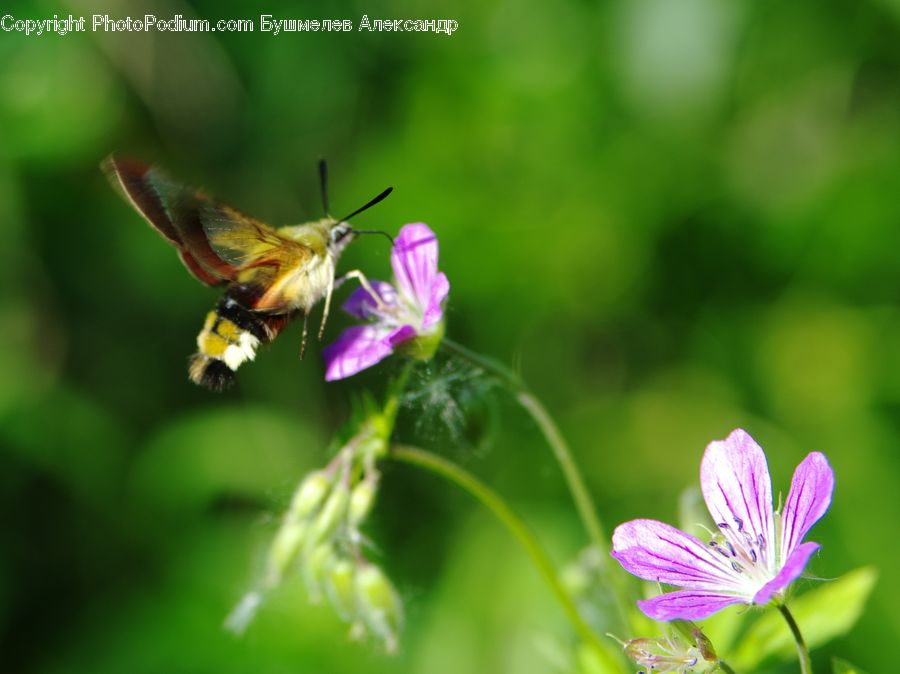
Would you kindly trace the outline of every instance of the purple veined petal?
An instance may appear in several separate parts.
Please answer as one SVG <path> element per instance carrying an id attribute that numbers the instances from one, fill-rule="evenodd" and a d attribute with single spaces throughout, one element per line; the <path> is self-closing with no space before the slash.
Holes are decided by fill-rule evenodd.
<path id="1" fill-rule="evenodd" d="M 700 479 L 703 496 L 711 515 L 723 534 L 735 547 L 746 548 L 748 536 L 761 551 L 762 556 L 761 563 L 768 568 L 773 568 L 774 561 L 771 557 L 774 553 L 774 517 L 772 503 L 771 480 L 764 452 L 751 436 L 741 429 L 736 429 L 724 441 L 715 441 L 709 444 L 702 459 Z"/>
<path id="2" fill-rule="evenodd" d="M 399 291 L 405 295 L 423 311 L 428 307 L 431 296 L 431 290 L 437 274 L 438 254 L 438 240 L 433 231 L 424 223 L 413 223 L 402 227 L 393 247 L 391 257 L 392 266 Z"/>
<path id="3" fill-rule="evenodd" d="M 443 303 L 449 293 L 450 287 L 449 281 L 443 272 L 439 272 L 435 278 L 431 288 L 431 294 L 425 310 L 422 325 L 422 331 L 426 330 L 440 322 L 443 316 Z"/>
<path id="4" fill-rule="evenodd" d="M 323 349 L 323 356 L 326 362 L 326 381 L 332 381 L 342 379 L 353 375 L 381 361 L 392 353 L 393 347 L 385 340 L 390 331 L 379 325 L 353 326 L 345 330 L 334 343 Z"/>
<path id="5" fill-rule="evenodd" d="M 417 332 L 413 326 L 409 325 L 404 325 L 391 331 L 383 340 L 393 348 L 404 342 L 411 340 L 417 336 Z"/>
<path id="6" fill-rule="evenodd" d="M 377 304 L 375 300 L 366 288 L 360 287 L 354 290 L 342 306 L 343 311 L 361 320 L 367 320 L 377 315 Z M 372 288 L 384 304 L 391 306 L 395 305 L 397 301 L 397 293 L 395 288 L 387 282 L 370 279 L 369 282 Z"/>
<path id="7" fill-rule="evenodd" d="M 823 516 L 830 506 L 834 484 L 834 474 L 825 456 L 818 452 L 812 452 L 800 463 L 795 471 L 790 489 L 782 513 L 782 530 L 781 553 L 784 558 L 789 557 L 797 547 L 811 527 Z"/>
<path id="8" fill-rule="evenodd" d="M 642 519 L 627 522 L 617 527 L 614 533 L 612 555 L 629 573 L 647 580 L 694 589 L 709 590 L 726 590 L 731 587 L 740 587 L 745 584 L 724 558 L 699 540 L 667 524 L 653 520 Z"/>
<path id="9" fill-rule="evenodd" d="M 684 590 L 663 594 L 648 600 L 639 600 L 637 604 L 641 611 L 650 618 L 661 621 L 682 620 L 701 620 L 731 605 L 739 603 L 748 603 L 747 599 L 722 593 L 693 590 Z"/>
<path id="10" fill-rule="evenodd" d="M 753 604 L 765 604 L 769 602 L 774 594 L 787 587 L 802 574 L 812 554 L 820 548 L 819 544 L 812 542 L 800 544 L 786 561 L 777 576 L 761 588 L 753 598 Z"/>

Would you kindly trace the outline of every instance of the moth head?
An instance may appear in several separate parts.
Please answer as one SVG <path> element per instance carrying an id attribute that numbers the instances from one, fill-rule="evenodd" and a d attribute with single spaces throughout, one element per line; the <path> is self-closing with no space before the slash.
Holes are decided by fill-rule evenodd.
<path id="1" fill-rule="evenodd" d="M 329 248 L 334 252 L 339 252 L 349 243 L 355 238 L 355 233 L 350 224 L 344 221 L 336 221 L 331 227 L 329 234 Z"/>
<path id="2" fill-rule="evenodd" d="M 326 218 L 331 221 L 328 236 L 328 247 L 332 254 L 338 254 L 359 234 L 368 232 L 364 230 L 354 230 L 348 222 L 350 219 L 377 204 L 389 195 L 393 188 L 390 186 L 365 204 L 342 218 L 336 219 Z M 324 159 L 319 161 L 320 183 L 321 193 L 323 206 L 326 214 L 330 213 L 327 187 L 328 179 L 327 165 Z"/>

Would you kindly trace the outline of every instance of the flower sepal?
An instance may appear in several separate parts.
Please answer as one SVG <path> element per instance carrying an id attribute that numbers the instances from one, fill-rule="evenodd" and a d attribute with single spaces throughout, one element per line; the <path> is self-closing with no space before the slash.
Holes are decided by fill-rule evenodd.
<path id="1" fill-rule="evenodd" d="M 419 334 L 415 337 L 407 341 L 402 342 L 395 347 L 396 351 L 412 359 L 426 362 L 431 360 L 439 347 L 445 331 L 445 326 L 443 321 L 432 327 L 430 332 L 423 334 Z"/>
<path id="2" fill-rule="evenodd" d="M 627 657 L 646 670 L 660 673 L 713 672 L 719 668 L 719 661 L 709 641 L 698 628 L 694 627 L 683 636 L 678 633 L 682 630 L 668 632 L 666 636 L 659 638 L 636 638 L 623 642 L 614 637 L 622 646 Z"/>

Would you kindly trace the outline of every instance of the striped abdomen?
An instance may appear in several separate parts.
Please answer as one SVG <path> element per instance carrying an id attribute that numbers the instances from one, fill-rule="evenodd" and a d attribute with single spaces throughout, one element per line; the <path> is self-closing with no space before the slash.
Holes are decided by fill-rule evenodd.
<path id="1" fill-rule="evenodd" d="M 203 328 L 197 338 L 198 351 L 190 358 L 189 375 L 192 382 L 214 390 L 221 390 L 233 383 L 235 372 L 243 362 L 254 359 L 258 345 L 271 342 L 290 319 L 290 314 L 268 315 L 249 311 L 227 294 L 212 311 L 208 313 Z"/>

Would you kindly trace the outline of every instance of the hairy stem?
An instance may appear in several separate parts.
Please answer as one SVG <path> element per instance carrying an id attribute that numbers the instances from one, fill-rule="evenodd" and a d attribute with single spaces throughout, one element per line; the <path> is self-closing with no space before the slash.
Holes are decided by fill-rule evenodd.
<path id="1" fill-rule="evenodd" d="M 592 647 L 605 660 L 614 665 L 616 661 L 579 613 L 574 601 L 563 585 L 551 560 L 525 522 L 513 512 L 505 501 L 485 484 L 456 464 L 423 449 L 407 446 L 393 445 L 388 457 L 426 469 L 449 480 L 467 492 L 493 513 L 526 551 L 540 574 L 562 607 L 573 627 L 584 642 Z"/>
<path id="2" fill-rule="evenodd" d="M 778 608 L 788 624 L 796 643 L 801 672 L 803 674 L 812 674 L 812 667 L 809 652 L 801 632 L 797 623 L 793 616 L 785 604 L 780 604 Z"/>

